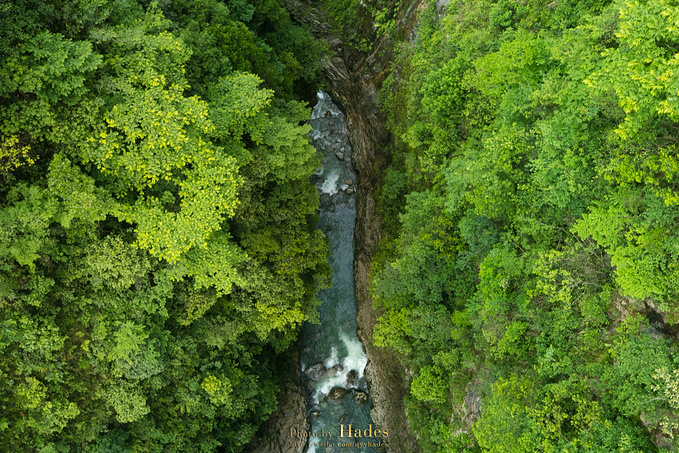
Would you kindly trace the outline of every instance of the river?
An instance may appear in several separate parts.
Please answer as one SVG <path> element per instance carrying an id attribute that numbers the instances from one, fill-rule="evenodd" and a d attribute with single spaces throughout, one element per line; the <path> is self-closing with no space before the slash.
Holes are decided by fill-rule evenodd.
<path id="1" fill-rule="evenodd" d="M 357 336 L 356 305 L 353 269 L 354 247 L 354 229 L 356 218 L 355 172 L 351 164 L 352 153 L 344 115 L 332 101 L 327 93 L 318 92 L 318 104 L 314 108 L 309 122 L 313 129 L 310 134 L 315 147 L 322 153 L 322 167 L 312 179 L 321 193 L 320 220 L 319 226 L 329 239 L 331 253 L 329 258 L 332 269 L 332 287 L 320 293 L 320 324 L 305 323 L 302 330 L 301 360 L 302 380 L 307 393 L 307 413 L 312 427 L 307 453 L 331 452 L 375 453 L 384 451 L 382 447 L 389 437 L 372 423 L 370 415 L 371 400 L 364 373 L 368 359 L 363 346 Z"/>

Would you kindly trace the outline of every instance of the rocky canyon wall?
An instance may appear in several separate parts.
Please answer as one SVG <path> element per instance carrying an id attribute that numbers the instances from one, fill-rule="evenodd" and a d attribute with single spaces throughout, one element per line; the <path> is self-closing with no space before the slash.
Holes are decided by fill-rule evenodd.
<path id="1" fill-rule="evenodd" d="M 357 173 L 357 216 L 355 234 L 354 268 L 357 304 L 358 335 L 365 347 L 369 360 L 365 373 L 373 403 L 371 415 L 376 425 L 389 431 L 389 452 L 416 452 L 420 451 L 408 424 L 403 399 L 407 392 L 404 374 L 398 359 L 392 351 L 375 347 L 370 340 L 378 315 L 373 307 L 369 292 L 369 275 L 372 256 L 382 235 L 382 219 L 377 207 L 375 196 L 379 181 L 377 169 L 384 156 L 380 151 L 391 145 L 377 101 L 377 94 L 388 73 L 391 63 L 393 43 L 388 38 L 371 36 L 375 40 L 369 52 L 358 51 L 333 33 L 323 12 L 316 9 L 309 0 L 283 0 L 293 19 L 309 26 L 316 37 L 327 41 L 332 52 L 330 58 L 324 63 L 323 71 L 326 87 L 334 101 L 346 114 L 353 153 L 352 163 Z M 279 411 L 273 415 L 258 441 L 254 442 L 251 451 L 259 453 L 302 453 L 304 446 L 290 444 L 289 431 L 302 423 L 299 414 L 292 414 L 288 408 L 305 408 L 303 388 L 294 389 L 290 382 L 281 396 Z M 419 12 L 424 6 L 424 0 L 409 0 L 402 4 L 395 23 L 401 35 L 410 36 Z M 371 34 L 372 30 L 363 30 L 362 34 Z"/>
<path id="2" fill-rule="evenodd" d="M 358 308 L 357 320 L 359 327 L 358 335 L 365 346 L 369 361 L 365 371 L 374 403 L 371 414 L 376 425 L 389 430 L 389 450 L 395 452 L 415 452 L 419 450 L 409 427 L 402 399 L 407 393 L 403 372 L 397 358 L 392 351 L 375 347 L 371 341 L 371 334 L 378 318 L 370 297 L 368 280 L 372 256 L 382 235 L 382 219 L 376 206 L 375 193 L 379 182 L 376 168 L 384 156 L 379 152 L 390 145 L 390 139 L 385 130 L 385 120 L 380 112 L 377 100 L 377 94 L 388 73 L 391 63 L 393 43 L 384 37 L 379 38 L 372 44 L 370 52 L 364 53 L 354 49 L 337 36 L 333 36 L 321 12 L 311 7 L 310 3 L 298 0 L 285 0 L 286 4 L 295 20 L 309 25 L 316 37 L 327 40 L 333 55 L 324 65 L 323 74 L 333 99 L 346 114 L 353 153 L 352 161 L 357 173 L 357 219 L 355 233 L 355 257 L 354 261 L 356 293 Z M 411 0 L 403 4 L 397 17 L 396 26 L 401 34 L 409 36 L 416 22 L 418 13 L 424 5 L 423 0 Z"/>

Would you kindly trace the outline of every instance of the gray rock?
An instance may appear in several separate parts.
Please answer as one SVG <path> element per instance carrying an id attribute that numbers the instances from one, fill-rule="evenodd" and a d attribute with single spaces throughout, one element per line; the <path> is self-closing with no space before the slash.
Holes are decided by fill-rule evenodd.
<path id="1" fill-rule="evenodd" d="M 320 379 L 325 376 L 327 372 L 325 367 L 322 363 L 318 363 L 308 367 L 305 371 L 305 375 L 311 380 L 316 381 Z"/>
<path id="2" fill-rule="evenodd" d="M 348 187 L 350 188 L 345 189 L 345 193 L 349 195 L 350 195 L 354 193 L 354 189 L 352 187 Z"/>
<path id="3" fill-rule="evenodd" d="M 444 9 L 450 2 L 450 0 L 437 0 L 436 3 L 436 9 L 438 14 L 440 15 L 443 13 Z"/>
<path id="4" fill-rule="evenodd" d="M 339 373 L 343 371 L 343 367 L 341 364 L 337 364 L 327 370 L 327 375 L 331 377 L 333 377 L 337 375 Z"/>
<path id="5" fill-rule="evenodd" d="M 309 411 L 309 415 L 314 417 L 318 417 L 320 414 L 320 407 L 317 405 L 313 405 Z"/>
<path id="6" fill-rule="evenodd" d="M 347 375 L 347 379 L 346 381 L 348 386 L 355 386 L 358 378 L 358 374 L 355 370 L 351 370 Z"/>
<path id="7" fill-rule="evenodd" d="M 344 154 L 341 152 L 340 152 L 336 153 L 336 155 L 337 159 L 342 160 L 344 159 Z"/>
<path id="8" fill-rule="evenodd" d="M 352 185 L 353 184 L 353 180 L 351 179 L 346 179 L 345 178 L 344 183 L 348 185 Z"/>
<path id="9" fill-rule="evenodd" d="M 465 394 L 462 408 L 463 414 L 463 423 L 470 428 L 479 417 L 481 413 L 481 404 L 480 389 L 481 385 L 478 378 L 466 384 L 465 390 L 466 394 Z"/>

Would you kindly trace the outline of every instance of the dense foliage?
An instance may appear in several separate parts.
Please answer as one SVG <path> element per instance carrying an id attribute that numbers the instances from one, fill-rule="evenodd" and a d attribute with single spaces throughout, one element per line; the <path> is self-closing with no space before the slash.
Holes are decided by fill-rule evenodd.
<path id="1" fill-rule="evenodd" d="M 383 105 L 397 143 L 384 170 L 380 198 L 388 233 L 374 262 L 373 296 L 382 313 L 373 340 L 400 353 L 412 376 L 407 404 L 409 417 L 425 451 L 454 452 L 637 452 L 676 451 L 679 432 L 679 350 L 675 339 L 679 310 L 679 109 L 677 65 L 679 61 L 679 6 L 669 0 L 609 1 L 452 0 L 441 17 L 433 4 L 423 12 L 414 40 L 400 42 L 391 75 L 382 91 Z M 480 413 L 473 408 L 480 397 Z"/>
<path id="2" fill-rule="evenodd" d="M 302 321 L 314 318 L 317 290 L 328 282 L 325 238 L 314 228 L 318 195 L 307 179 L 320 162 L 307 137 L 309 110 L 298 100 L 314 87 L 323 51 L 306 30 L 292 22 L 279 0 L 171 0 L 155 3 L 139 0 L 0 1 L 0 450 L 8 452 L 217 451 L 239 451 L 276 406 L 276 357 L 290 345 Z"/>

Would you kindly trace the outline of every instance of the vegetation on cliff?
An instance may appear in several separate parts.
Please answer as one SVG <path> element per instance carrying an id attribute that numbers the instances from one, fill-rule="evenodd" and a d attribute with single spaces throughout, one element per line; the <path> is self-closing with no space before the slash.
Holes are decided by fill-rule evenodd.
<path id="1" fill-rule="evenodd" d="M 306 136 L 308 111 L 302 101 L 316 84 L 324 49 L 304 28 L 292 22 L 279 0 L 92 0 L 66 1 L 0 0 L 0 445 L 0 451 L 70 452 L 175 451 L 240 451 L 277 403 L 276 356 L 293 342 L 301 322 L 314 318 L 317 290 L 328 283 L 325 240 L 314 227 L 319 195 L 307 181 L 319 161 Z M 398 352 L 411 375 L 408 415 L 425 452 L 676 452 L 679 432 L 679 351 L 676 340 L 679 317 L 679 74 L 679 8 L 672 1 L 458 0 L 433 2 L 422 10 L 415 36 L 397 35 L 398 1 L 322 0 L 348 38 L 357 49 L 369 49 L 374 36 L 389 36 L 396 45 L 390 76 L 381 91 L 381 103 L 396 143 L 382 162 L 380 201 L 387 232 L 373 263 L 372 293 L 381 315 L 372 340 Z"/>
<path id="2" fill-rule="evenodd" d="M 328 282 L 325 239 L 314 229 L 318 195 L 307 179 L 320 162 L 307 137 L 309 111 L 299 99 L 315 84 L 323 49 L 304 28 L 294 24 L 278 0 L 52 1 L 0 1 L 0 308 L 0 450 L 10 452 L 131 451 L 239 451 L 276 405 L 276 356 L 294 340 L 300 323 L 315 316 L 317 290 Z"/>
<path id="3" fill-rule="evenodd" d="M 441 15 L 433 3 L 422 13 L 415 38 L 398 42 L 392 72 L 381 93 L 383 108 L 398 145 L 389 152 L 380 197 L 388 233 L 374 261 L 373 299 L 382 312 L 372 339 L 379 345 L 397 350 L 413 376 L 406 408 L 425 452 L 635 452 L 676 451 L 679 432 L 679 355 L 675 327 L 679 319 L 679 155 L 679 73 L 679 6 L 666 0 L 614 1 L 580 1 L 452 0 Z M 480 396 L 481 409 L 473 410 Z"/>

